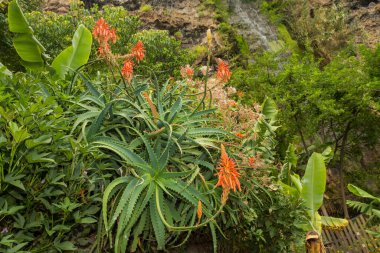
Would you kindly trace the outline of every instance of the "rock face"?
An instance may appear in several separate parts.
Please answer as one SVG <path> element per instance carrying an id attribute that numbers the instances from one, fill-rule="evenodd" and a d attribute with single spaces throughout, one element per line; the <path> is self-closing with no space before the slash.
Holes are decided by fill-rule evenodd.
<path id="1" fill-rule="evenodd" d="M 151 0 L 144 3 L 152 6 L 152 10 L 150 11 L 140 13 L 140 18 L 145 28 L 154 28 L 168 30 L 173 35 L 182 40 L 184 47 L 200 43 L 204 39 L 208 28 L 214 29 L 218 26 L 213 18 L 213 13 L 203 7 L 201 1 L 197 0 Z"/>
<path id="2" fill-rule="evenodd" d="M 44 11 L 50 11 L 55 12 L 61 14 L 63 14 L 69 11 L 70 5 L 70 0 L 45 0 L 44 7 Z"/>
<path id="3" fill-rule="evenodd" d="M 380 42 L 380 0 L 340 0 L 336 1 L 332 0 L 309 0 L 311 5 L 316 6 L 328 6 L 334 3 L 339 3 L 344 5 L 348 9 L 349 13 L 353 20 L 355 20 L 359 27 L 364 33 L 364 38 L 358 38 L 357 41 L 362 42 L 368 45 L 373 47 Z"/>
<path id="4" fill-rule="evenodd" d="M 206 8 L 200 0 L 122 0 L 83 0 L 87 8 L 94 4 L 98 4 L 100 7 L 106 5 L 123 6 L 132 13 L 130 14 L 140 16 L 143 26 L 142 28 L 152 28 L 168 30 L 171 34 L 181 39 L 184 47 L 194 45 L 199 43 L 204 39 L 208 28 L 214 29 L 218 26 L 213 18 L 214 13 Z M 69 4 L 70 0 L 44 0 L 46 1 L 44 10 L 60 13 L 66 13 L 69 9 Z M 144 5 L 149 8 L 140 10 Z"/>

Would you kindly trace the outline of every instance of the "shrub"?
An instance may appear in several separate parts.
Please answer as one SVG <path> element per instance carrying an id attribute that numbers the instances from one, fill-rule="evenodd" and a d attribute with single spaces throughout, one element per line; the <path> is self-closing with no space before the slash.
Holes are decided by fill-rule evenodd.
<path id="1" fill-rule="evenodd" d="M 141 5 L 141 6 L 139 10 L 140 12 L 145 13 L 143 12 L 148 12 L 152 11 L 152 6 L 148 4 L 145 4 Z"/>

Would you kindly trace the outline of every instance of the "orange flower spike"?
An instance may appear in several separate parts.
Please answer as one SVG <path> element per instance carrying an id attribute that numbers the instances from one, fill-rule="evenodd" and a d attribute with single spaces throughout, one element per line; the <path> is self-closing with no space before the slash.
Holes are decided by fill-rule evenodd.
<path id="1" fill-rule="evenodd" d="M 185 78 L 192 80 L 190 79 L 192 79 L 194 74 L 194 70 L 188 65 L 184 66 L 186 67 L 181 67 L 180 72 L 182 77 Z"/>
<path id="2" fill-rule="evenodd" d="M 142 95 L 147 101 L 149 105 L 153 116 L 156 120 L 157 122 L 159 118 L 159 114 L 156 107 L 153 102 L 149 96 L 150 95 L 146 92 L 143 92 Z"/>
<path id="3" fill-rule="evenodd" d="M 103 18 L 101 18 L 97 21 L 92 33 L 95 39 L 97 39 L 100 44 L 106 43 L 110 40 L 114 43 L 116 43 L 116 38 L 117 40 L 116 34 L 116 30 L 114 29 L 110 29 L 109 25 L 106 22 Z"/>
<path id="4" fill-rule="evenodd" d="M 144 59 L 145 55 L 145 49 L 143 43 L 139 40 L 136 44 L 132 49 L 131 55 L 135 58 L 137 62 L 139 62 Z"/>
<path id="5" fill-rule="evenodd" d="M 240 170 L 236 166 L 235 161 L 234 163 L 233 159 L 229 158 L 227 152 L 226 154 L 225 148 L 223 144 L 221 144 L 221 156 L 218 169 L 216 169 L 220 171 L 215 174 L 217 174 L 219 178 L 217 183 L 214 187 L 220 186 L 224 189 L 222 190 L 227 190 L 233 189 L 235 192 L 237 188 L 241 191 L 240 180 L 239 182 L 240 173 L 236 170 Z"/>
<path id="6" fill-rule="evenodd" d="M 116 35 L 116 31 L 115 29 L 111 29 L 103 18 L 100 18 L 96 23 L 96 24 L 93 29 L 92 33 L 94 38 L 97 40 L 100 45 L 98 49 L 98 54 L 103 57 L 106 57 L 108 52 L 110 52 L 109 40 L 113 42 L 111 43 L 116 43 L 117 38 Z"/>
<path id="7" fill-rule="evenodd" d="M 244 138 L 244 135 L 241 133 L 236 133 L 235 136 L 239 138 Z"/>
<path id="8" fill-rule="evenodd" d="M 224 82 L 228 82 L 231 76 L 231 72 L 230 72 L 228 64 L 221 60 L 220 60 L 218 65 L 217 68 L 217 78 L 222 81 Z"/>
<path id="9" fill-rule="evenodd" d="M 202 215 L 202 203 L 200 200 L 198 202 L 197 211 L 198 223 L 201 219 Z"/>
<path id="10" fill-rule="evenodd" d="M 256 159 L 256 157 L 250 157 L 249 160 L 249 164 L 250 166 L 254 166 Z"/>
<path id="11" fill-rule="evenodd" d="M 130 83 L 133 77 L 133 62 L 129 61 L 125 61 L 123 67 L 121 71 L 124 78 Z"/>

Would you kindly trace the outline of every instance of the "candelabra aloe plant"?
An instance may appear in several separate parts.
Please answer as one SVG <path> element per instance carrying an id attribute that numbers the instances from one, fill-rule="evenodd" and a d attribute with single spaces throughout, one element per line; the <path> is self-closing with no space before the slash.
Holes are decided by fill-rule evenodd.
<path id="1" fill-rule="evenodd" d="M 114 252 L 124 252 L 129 244 L 132 251 L 136 250 L 138 241 L 154 233 L 158 249 L 164 249 L 166 245 L 173 244 L 180 239 L 187 240 L 193 229 L 209 224 L 215 236 L 215 218 L 220 212 L 223 205 L 213 189 L 216 183 L 214 179 L 214 152 L 217 148 L 218 137 L 229 134 L 219 129 L 207 127 L 208 122 L 213 121 L 209 116 L 215 110 L 209 109 L 194 111 L 194 101 L 186 96 L 187 87 L 185 83 L 179 82 L 175 84 L 154 85 L 154 90 L 149 95 L 151 89 L 148 83 L 142 84 L 131 81 L 129 88 L 129 95 L 120 91 L 114 99 L 98 91 L 89 79 L 78 73 L 89 88 L 89 94 L 85 94 L 77 104 L 83 108 L 83 113 L 77 117 L 73 130 L 82 124 L 83 136 L 91 148 L 112 151 L 113 157 L 121 168 L 123 176 L 115 178 L 104 191 L 102 216 L 106 234 L 111 237 L 115 231 Z M 182 236 L 180 231 L 190 231 L 187 236 Z M 166 231 L 173 231 L 169 235 Z"/>

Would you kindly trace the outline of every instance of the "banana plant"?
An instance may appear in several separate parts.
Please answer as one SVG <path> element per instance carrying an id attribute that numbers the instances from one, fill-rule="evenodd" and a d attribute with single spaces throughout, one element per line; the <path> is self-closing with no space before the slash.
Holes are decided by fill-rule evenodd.
<path id="1" fill-rule="evenodd" d="M 362 213 L 369 215 L 369 221 L 376 217 L 376 218 L 380 218 L 380 198 L 376 197 L 360 188 L 354 185 L 350 184 L 348 186 L 348 190 L 355 195 L 359 197 L 365 198 L 370 200 L 370 202 L 368 203 L 358 202 L 360 201 L 347 200 L 347 205 L 357 210 Z M 380 238 L 380 226 L 377 226 L 377 231 L 375 230 L 366 230 L 367 233 L 371 234 L 377 238 Z"/>
<path id="2" fill-rule="evenodd" d="M 67 72 L 70 70 L 76 69 L 87 63 L 91 52 L 92 38 L 91 32 L 83 25 L 80 24 L 74 35 L 72 41 L 72 45 L 62 51 L 53 61 L 51 67 L 48 63 L 49 57 L 45 52 L 46 50 L 34 35 L 34 31 L 30 26 L 19 5 L 17 0 L 12 0 L 8 5 L 8 16 L 9 30 L 14 33 L 13 44 L 22 61 L 22 63 L 27 69 L 38 70 L 45 67 L 53 69 L 57 77 L 64 79 Z"/>
<path id="3" fill-rule="evenodd" d="M 323 197 L 326 186 L 326 171 L 325 160 L 327 156 L 314 152 L 309 159 L 306 167 L 305 174 L 301 180 L 300 176 L 294 173 L 289 174 L 292 185 L 287 184 L 284 182 L 280 182 L 285 192 L 295 197 L 302 199 L 307 210 L 308 224 L 304 225 L 305 229 L 316 231 L 320 236 L 322 231 L 322 227 L 331 228 L 340 228 L 348 225 L 348 221 L 344 219 L 319 215 L 318 211 L 321 207 L 323 203 Z M 288 148 L 289 153 L 293 158 L 287 158 L 286 161 L 293 161 L 293 166 L 294 164 L 294 153 L 292 148 Z M 288 166 L 284 168 L 288 171 Z M 286 172 L 288 175 L 289 171 Z"/>

